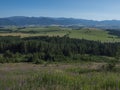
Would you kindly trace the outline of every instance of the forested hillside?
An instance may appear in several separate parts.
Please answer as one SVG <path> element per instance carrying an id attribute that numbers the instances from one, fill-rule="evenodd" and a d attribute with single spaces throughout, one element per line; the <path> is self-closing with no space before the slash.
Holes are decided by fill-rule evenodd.
<path id="1" fill-rule="evenodd" d="M 75 55 L 79 55 L 78 56 L 87 54 L 90 55 L 96 55 L 107 56 L 116 57 L 120 51 L 120 43 L 103 43 L 95 41 L 90 41 L 82 39 L 83 40 L 77 39 L 70 39 L 70 38 L 65 36 L 63 37 L 44 37 L 46 36 L 40 37 L 26 37 L 28 38 L 13 37 L 7 36 L 9 37 L 0 37 L 0 49 L 1 57 L 0 62 L 34 62 L 36 59 L 39 63 L 40 60 L 47 61 L 54 61 L 67 60 L 67 58 L 68 58 L 72 60 Z M 20 57 L 24 57 L 20 59 Z M 76 56 L 75 58 L 77 58 Z"/>

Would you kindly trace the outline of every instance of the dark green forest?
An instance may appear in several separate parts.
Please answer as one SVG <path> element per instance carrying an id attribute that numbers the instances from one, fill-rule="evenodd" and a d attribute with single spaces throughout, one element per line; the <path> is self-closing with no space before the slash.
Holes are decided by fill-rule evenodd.
<path id="1" fill-rule="evenodd" d="M 33 62 L 38 63 L 42 61 L 53 61 L 51 62 L 57 61 L 74 60 L 80 59 L 80 56 L 85 55 L 92 55 L 103 56 L 116 57 L 120 52 L 120 43 L 102 43 L 98 41 L 92 41 L 81 39 L 72 39 L 68 37 L 64 36 L 65 37 L 58 37 L 60 36 L 54 37 L 43 36 L 37 37 L 28 37 L 24 38 L 9 36 L 5 37 L 0 37 L 0 61 L 1 63 L 8 62 Z"/>

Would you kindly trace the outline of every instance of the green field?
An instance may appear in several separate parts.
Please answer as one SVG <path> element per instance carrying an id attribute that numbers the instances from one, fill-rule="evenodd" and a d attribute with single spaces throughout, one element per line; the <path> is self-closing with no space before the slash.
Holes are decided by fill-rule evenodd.
<path id="1" fill-rule="evenodd" d="M 109 34 L 109 31 L 98 29 L 93 28 L 89 28 L 77 29 L 77 30 L 70 28 L 65 28 L 52 26 L 50 27 L 30 27 L 22 28 L 12 27 L 8 27 L 5 29 L 10 29 L 11 31 L 12 32 L 5 31 L 7 32 L 3 32 L 3 29 L 2 31 L 0 30 L 1 31 L 0 36 L 19 36 L 23 37 L 38 36 L 65 36 L 65 35 L 70 37 L 71 38 L 83 39 L 92 40 L 106 42 L 120 42 L 120 38 L 119 37 L 115 35 Z"/>

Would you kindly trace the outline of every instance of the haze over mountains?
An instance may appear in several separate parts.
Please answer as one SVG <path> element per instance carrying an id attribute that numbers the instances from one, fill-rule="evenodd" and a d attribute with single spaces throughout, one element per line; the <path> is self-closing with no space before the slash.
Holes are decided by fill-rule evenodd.
<path id="1" fill-rule="evenodd" d="M 12 17 L 0 18 L 0 26 L 12 26 L 10 25 L 19 26 L 31 26 L 29 25 L 38 26 L 48 26 L 52 25 L 67 26 L 73 26 L 88 27 L 92 27 L 103 28 L 107 29 L 105 28 L 114 29 L 120 29 L 120 20 L 108 20 L 100 21 L 90 20 L 82 19 L 66 18 L 59 18 L 43 17 L 30 17 L 18 16 L 14 16 Z"/>

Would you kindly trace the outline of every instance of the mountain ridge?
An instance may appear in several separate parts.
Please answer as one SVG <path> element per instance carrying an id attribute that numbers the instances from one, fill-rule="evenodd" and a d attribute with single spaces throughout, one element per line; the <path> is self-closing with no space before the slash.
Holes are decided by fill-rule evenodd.
<path id="1" fill-rule="evenodd" d="M 105 20 L 101 21 L 93 20 L 82 19 L 70 18 L 66 18 L 62 17 L 58 18 L 50 17 L 34 17 L 18 16 L 14 16 L 10 17 L 0 18 L 0 26 L 13 26 L 11 25 L 18 26 L 27 26 L 31 25 L 38 26 L 47 26 L 52 25 L 67 26 L 75 26 L 73 25 L 77 26 L 86 27 L 90 27 L 105 28 L 115 28 L 120 29 L 120 20 Z"/>

